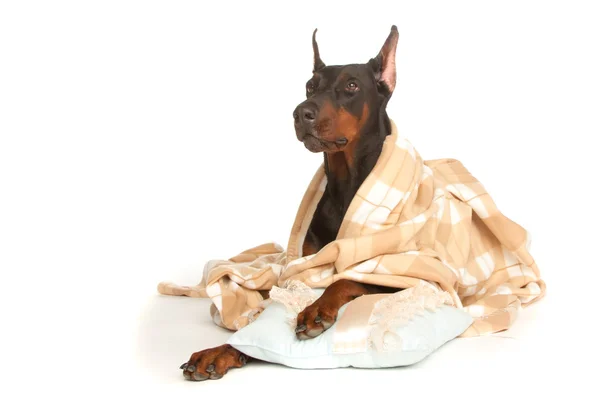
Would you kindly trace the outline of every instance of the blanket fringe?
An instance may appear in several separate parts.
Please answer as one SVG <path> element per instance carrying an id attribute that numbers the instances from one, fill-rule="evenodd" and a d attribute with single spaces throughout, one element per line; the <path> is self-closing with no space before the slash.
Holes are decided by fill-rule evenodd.
<path id="1" fill-rule="evenodd" d="M 369 339 L 369 344 L 378 351 L 384 351 L 396 349 L 402 347 L 402 339 L 394 333 L 395 329 L 408 325 L 413 318 L 417 315 L 423 315 L 426 310 L 433 311 L 445 304 L 449 305 L 453 305 L 452 296 L 447 292 L 435 290 L 431 285 L 421 280 L 417 286 L 392 294 L 377 302 L 374 307 L 368 323 L 371 327 Z M 384 340 L 386 334 L 392 334 L 395 340 L 389 341 Z"/>
<path id="2" fill-rule="evenodd" d="M 297 280 L 292 280 L 285 283 L 284 287 L 279 287 L 275 286 L 269 291 L 269 298 L 286 306 L 287 310 L 297 315 L 308 306 L 314 302 L 318 297 L 316 293 L 309 286 L 302 282 Z"/>
<path id="3" fill-rule="evenodd" d="M 295 327 L 297 320 L 297 315 L 307 307 L 313 303 L 319 297 L 314 290 L 304 283 L 296 280 L 285 281 L 285 284 L 281 287 L 274 286 L 269 293 L 270 300 L 283 304 L 292 316 L 288 318 L 287 322 L 293 327 Z"/>

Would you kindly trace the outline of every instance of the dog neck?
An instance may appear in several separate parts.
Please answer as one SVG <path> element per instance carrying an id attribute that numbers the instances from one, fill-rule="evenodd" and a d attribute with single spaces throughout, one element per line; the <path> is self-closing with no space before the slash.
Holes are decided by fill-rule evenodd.
<path id="1" fill-rule="evenodd" d="M 359 188 L 372 170 L 380 156 L 385 138 L 392 132 L 389 118 L 384 110 L 380 116 L 373 121 L 364 125 L 357 138 L 348 144 L 341 152 L 325 153 L 324 158 L 325 172 L 327 176 L 327 183 L 326 192 L 332 198 L 340 213 L 344 214 Z"/>

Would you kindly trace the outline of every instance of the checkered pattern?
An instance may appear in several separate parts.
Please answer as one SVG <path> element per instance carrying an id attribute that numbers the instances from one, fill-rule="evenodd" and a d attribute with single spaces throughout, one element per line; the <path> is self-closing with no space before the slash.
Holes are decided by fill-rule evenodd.
<path id="1" fill-rule="evenodd" d="M 459 161 L 450 159 L 424 161 L 409 142 L 398 135 L 396 127 L 392 121 L 392 134 L 387 137 L 378 161 L 350 204 L 336 239 L 314 255 L 302 257 L 302 244 L 316 208 L 326 185 L 326 176 L 322 165 L 313 178 L 305 194 L 294 222 L 286 251 L 272 243 L 248 250 L 228 260 L 211 261 L 206 265 L 203 278 L 197 287 L 185 287 L 164 283 L 159 284 L 159 291 L 164 294 L 212 298 L 211 316 L 218 325 L 235 330 L 251 322 L 272 285 L 282 285 L 289 280 L 299 280 L 312 287 L 326 287 L 337 280 L 344 279 L 398 288 L 414 287 L 421 281 L 431 282 L 438 288 L 449 293 L 455 306 L 467 310 L 476 320 L 462 336 L 473 336 L 505 330 L 512 324 L 521 306 L 532 304 L 544 295 L 545 287 L 536 264 L 529 252 L 529 237 L 524 229 L 500 213 L 493 201 L 480 182 L 475 179 Z"/>

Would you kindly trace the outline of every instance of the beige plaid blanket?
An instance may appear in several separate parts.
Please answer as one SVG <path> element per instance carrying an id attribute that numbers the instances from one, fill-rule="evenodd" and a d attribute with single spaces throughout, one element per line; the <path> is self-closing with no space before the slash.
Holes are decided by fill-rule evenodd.
<path id="1" fill-rule="evenodd" d="M 386 139 L 378 161 L 350 204 L 336 239 L 314 255 L 302 256 L 303 240 L 326 185 L 326 177 L 323 166 L 318 169 L 306 191 L 294 221 L 286 250 L 272 242 L 247 250 L 228 260 L 213 260 L 206 264 L 201 282 L 196 286 L 179 286 L 169 283 L 159 283 L 158 291 L 163 294 L 210 298 L 213 322 L 234 331 L 250 323 L 261 309 L 261 304 L 273 286 L 285 286 L 287 282 L 298 280 L 312 287 L 326 287 L 338 279 L 345 279 L 397 288 L 415 287 L 421 280 L 449 293 L 456 307 L 463 308 L 473 316 L 475 323 L 461 336 L 473 336 L 505 330 L 513 323 L 520 308 L 538 300 L 545 294 L 545 286 L 535 262 L 530 254 L 528 233 L 520 226 L 503 215 L 479 181 L 473 177 L 459 161 L 451 159 L 424 161 L 410 143 L 398 134 L 396 126 L 392 121 L 392 133 Z"/>

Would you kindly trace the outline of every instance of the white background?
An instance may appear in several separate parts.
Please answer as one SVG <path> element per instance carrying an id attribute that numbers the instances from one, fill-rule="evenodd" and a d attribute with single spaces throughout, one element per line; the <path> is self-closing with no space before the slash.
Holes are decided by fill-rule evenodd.
<path id="1" fill-rule="evenodd" d="M 188 1 L 0 2 L 0 265 L 2 273 L 0 362 L 3 398 L 40 396 L 139 398 L 190 396 L 194 398 L 393 398 L 422 397 L 503 398 L 586 393 L 598 355 L 597 316 L 599 249 L 597 138 L 600 133 L 600 15 L 597 1 L 518 1 L 324 2 L 304 1 L 267 3 L 254 0 L 240 3 Z M 219 382 L 185 383 L 177 367 L 194 351 L 224 343 L 228 333 L 209 322 L 208 300 L 161 297 L 154 291 L 159 281 L 168 280 L 183 284 L 197 284 L 207 259 L 230 257 L 247 248 L 271 240 L 284 244 L 304 189 L 321 160 L 296 141 L 291 112 L 301 100 L 312 68 L 311 31 L 318 26 L 322 59 L 329 64 L 364 62 L 376 54 L 394 23 L 399 27 L 398 83 L 387 112 L 425 159 L 457 157 L 482 181 L 503 212 L 532 232 L 534 256 L 548 285 L 548 297 L 525 311 L 512 329 L 497 336 L 453 341 L 415 367 L 387 370 L 300 371 L 259 363 L 231 372 Z"/>

